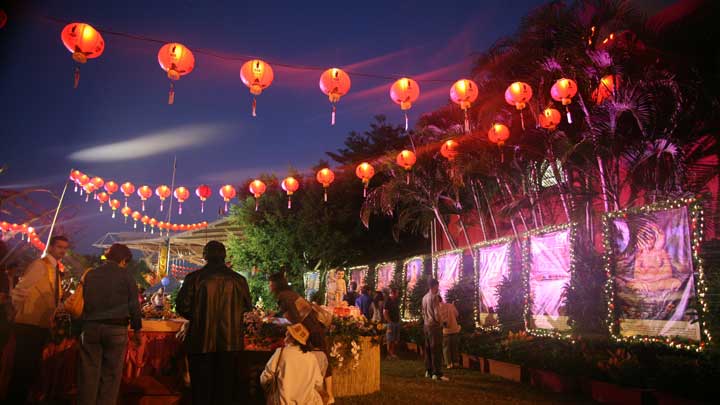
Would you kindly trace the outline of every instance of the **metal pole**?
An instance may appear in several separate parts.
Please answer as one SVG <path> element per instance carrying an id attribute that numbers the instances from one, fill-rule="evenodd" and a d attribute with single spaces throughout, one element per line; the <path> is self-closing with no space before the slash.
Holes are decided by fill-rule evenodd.
<path id="1" fill-rule="evenodd" d="M 167 238 L 167 245 L 166 276 L 170 275 L 171 240 L 170 235 L 170 230 L 169 228 Z M 174 193 L 176 172 L 177 157 L 175 155 L 173 163 L 173 167 L 171 183 L 171 193 Z M 172 214 L 173 196 L 171 195 L 167 217 L 167 222 L 169 225 L 171 220 Z"/>
<path id="2" fill-rule="evenodd" d="M 54 229 L 57 219 L 60 210 L 69 184 L 69 180 L 66 180 L 65 184 L 58 203 L 51 225 L 48 235 L 44 250 L 41 256 L 45 256 L 47 254 L 47 250 L 54 231 Z M 72 173 L 72 168 L 71 171 Z"/>

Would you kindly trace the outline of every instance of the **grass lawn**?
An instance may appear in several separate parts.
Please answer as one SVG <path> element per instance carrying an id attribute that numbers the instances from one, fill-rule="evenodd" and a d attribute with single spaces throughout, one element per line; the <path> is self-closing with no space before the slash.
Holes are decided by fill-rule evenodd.
<path id="1" fill-rule="evenodd" d="M 562 394 L 547 393 L 526 385 L 512 382 L 473 370 L 448 370 L 446 375 L 450 378 L 450 382 L 437 382 L 425 378 L 423 364 L 419 359 L 382 361 L 381 391 L 371 395 L 358 397 L 338 398 L 337 405 L 361 404 L 366 405 L 391 404 L 434 405 L 447 404 L 451 405 L 464 404 L 575 404 L 593 403 L 591 401 Z"/>

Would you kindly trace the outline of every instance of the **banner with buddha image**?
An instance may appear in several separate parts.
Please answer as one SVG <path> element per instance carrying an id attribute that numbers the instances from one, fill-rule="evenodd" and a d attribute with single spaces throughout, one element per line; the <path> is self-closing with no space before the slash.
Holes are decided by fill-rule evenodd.
<path id="1" fill-rule="evenodd" d="M 497 317 L 496 313 L 498 305 L 497 291 L 504 277 L 508 277 L 510 273 L 510 254 L 512 247 L 512 242 L 503 243 L 475 248 L 476 254 L 477 284 L 479 303 L 479 321 L 481 326 L 486 327 L 492 327 L 497 326 Z"/>
<path id="2" fill-rule="evenodd" d="M 404 296 L 404 319 L 408 320 L 413 318 L 410 311 L 408 302 L 410 295 L 423 275 L 424 271 L 424 257 L 417 257 L 407 260 L 404 264 L 405 283 Z"/>
<path id="3" fill-rule="evenodd" d="M 680 337 L 700 341 L 700 330 L 696 311 L 692 308 L 696 297 L 693 269 L 690 228 L 687 206 L 663 211 L 631 213 L 611 220 L 609 238 L 614 254 L 614 264 L 615 304 L 619 312 L 620 334 L 624 336 L 649 336 Z"/>
<path id="4" fill-rule="evenodd" d="M 447 299 L 446 293 L 458 282 L 461 271 L 462 261 L 463 256 L 461 251 L 457 252 L 452 252 L 439 255 L 435 258 L 436 264 L 436 270 L 435 268 L 436 277 L 439 283 L 439 292 L 444 301 Z"/>
<path id="5" fill-rule="evenodd" d="M 357 267 L 349 268 L 350 272 L 350 283 L 356 282 L 358 291 L 365 285 L 365 280 L 370 266 L 361 266 Z"/>
<path id="6" fill-rule="evenodd" d="M 568 229 L 529 236 L 528 241 L 529 257 L 530 261 L 529 266 L 528 281 L 530 297 L 532 304 L 530 309 L 532 320 L 531 328 L 556 330 L 561 331 L 569 329 L 566 307 L 566 289 L 571 280 L 572 230 Z"/>
<path id="7" fill-rule="evenodd" d="M 395 272 L 395 263 L 393 262 L 378 264 L 375 269 L 376 275 L 376 284 L 375 291 L 382 291 L 389 290 L 393 280 Z"/>
<path id="8" fill-rule="evenodd" d="M 308 301 L 312 301 L 312 297 L 320 288 L 320 272 L 316 271 L 311 272 L 307 272 L 303 275 L 305 287 L 305 297 Z"/>

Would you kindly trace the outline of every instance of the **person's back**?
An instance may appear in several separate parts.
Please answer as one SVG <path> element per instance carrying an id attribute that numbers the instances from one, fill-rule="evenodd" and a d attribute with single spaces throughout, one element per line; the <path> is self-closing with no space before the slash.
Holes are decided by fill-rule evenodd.
<path id="1" fill-rule="evenodd" d="M 369 294 L 369 291 L 364 288 L 361 295 L 356 299 L 355 305 L 359 308 L 362 313 L 367 319 L 371 319 L 372 315 L 371 310 L 372 299 Z"/>
<path id="2" fill-rule="evenodd" d="M 424 322 L 425 326 L 440 327 L 442 324 L 441 318 L 439 312 L 439 298 L 437 294 L 433 294 L 431 290 L 422 298 L 422 315 Z"/>
<path id="3" fill-rule="evenodd" d="M 141 329 L 141 318 L 139 306 L 137 299 L 137 289 L 135 281 L 129 273 L 115 262 L 107 261 L 100 266 L 90 271 L 85 275 L 83 291 L 84 305 L 82 317 L 83 321 L 115 321 L 119 324 L 127 326 L 129 318 L 131 320 L 133 329 Z"/>
<path id="4" fill-rule="evenodd" d="M 441 319 L 443 323 L 443 334 L 445 335 L 459 333 L 460 331 L 460 327 L 457 321 L 458 313 L 457 309 L 453 303 L 441 303 L 440 306 Z"/>

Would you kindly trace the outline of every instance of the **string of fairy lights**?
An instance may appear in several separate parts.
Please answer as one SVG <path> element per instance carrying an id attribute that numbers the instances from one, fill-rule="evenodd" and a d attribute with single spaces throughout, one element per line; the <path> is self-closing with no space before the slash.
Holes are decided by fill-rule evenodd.
<path id="1" fill-rule="evenodd" d="M 481 323 L 481 314 L 480 310 L 481 306 L 481 292 L 479 288 L 479 259 L 473 259 L 473 272 L 474 300 L 475 304 L 473 310 L 476 329 L 488 332 L 496 332 L 500 330 L 500 325 L 486 326 Z M 515 240 L 515 236 L 507 236 L 483 242 L 476 244 L 471 248 L 475 250 L 477 257 L 480 250 L 490 247 L 507 244 L 506 258 L 507 268 L 512 272 L 513 260 L 512 248 Z"/>

